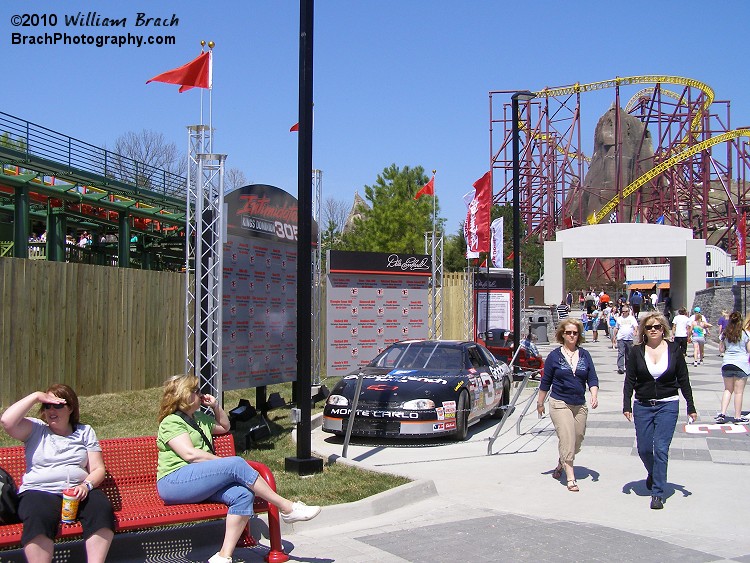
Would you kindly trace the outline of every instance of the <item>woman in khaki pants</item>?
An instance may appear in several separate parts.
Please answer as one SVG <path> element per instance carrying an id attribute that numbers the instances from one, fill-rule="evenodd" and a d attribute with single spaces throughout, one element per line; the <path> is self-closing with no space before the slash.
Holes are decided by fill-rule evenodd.
<path id="1" fill-rule="evenodd" d="M 551 352 L 545 361 L 543 375 L 537 400 L 537 411 L 540 417 L 545 413 L 544 401 L 550 392 L 550 415 L 559 440 L 559 461 L 552 475 L 558 480 L 565 471 L 568 491 L 578 492 L 579 488 L 576 482 L 573 464 L 575 456 L 580 450 L 584 438 L 588 411 L 585 398 L 586 386 L 590 391 L 590 408 L 598 408 L 598 380 L 594 364 L 590 354 L 579 345 L 584 341 L 583 324 L 577 319 L 568 318 L 560 322 L 555 334 L 555 340 L 562 345 Z"/>

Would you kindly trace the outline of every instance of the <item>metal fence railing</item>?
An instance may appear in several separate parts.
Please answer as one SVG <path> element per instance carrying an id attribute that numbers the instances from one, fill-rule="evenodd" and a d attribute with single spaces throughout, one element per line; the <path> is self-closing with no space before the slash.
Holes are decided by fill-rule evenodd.
<path id="1" fill-rule="evenodd" d="M 51 161 L 72 170 L 78 170 L 127 184 L 137 189 L 144 189 L 161 195 L 184 199 L 186 192 L 186 179 L 182 176 L 121 155 L 5 113 L 0 112 L 0 151 L 21 153 L 27 161 L 34 157 Z"/>

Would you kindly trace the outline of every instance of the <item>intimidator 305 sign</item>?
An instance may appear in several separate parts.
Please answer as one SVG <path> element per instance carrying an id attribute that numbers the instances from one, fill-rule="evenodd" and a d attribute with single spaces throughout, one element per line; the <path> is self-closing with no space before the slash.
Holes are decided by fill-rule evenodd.
<path id="1" fill-rule="evenodd" d="M 227 390 L 254 387 L 294 380 L 296 376 L 296 306 L 297 250 L 297 200 L 285 191 L 270 185 L 249 185 L 225 194 L 227 214 L 227 238 L 224 250 L 223 267 L 223 311 L 222 356 L 223 388 Z"/>
<path id="2" fill-rule="evenodd" d="M 332 251 L 327 254 L 327 354 L 327 375 L 341 375 L 367 363 L 391 343 L 410 338 L 425 338 L 429 335 L 428 314 L 429 283 L 432 273 L 431 256 L 402 253 L 381 253 Z"/>

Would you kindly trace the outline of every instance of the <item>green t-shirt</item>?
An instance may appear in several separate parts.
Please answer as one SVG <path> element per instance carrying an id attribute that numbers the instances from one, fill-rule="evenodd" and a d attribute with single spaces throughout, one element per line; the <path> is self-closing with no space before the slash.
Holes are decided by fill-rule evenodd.
<path id="1" fill-rule="evenodd" d="M 210 451 L 202 436 L 177 414 L 171 414 L 164 418 L 159 426 L 157 438 L 158 457 L 157 480 L 189 463 L 183 459 L 166 444 L 172 439 L 187 432 L 192 443 L 197 448 L 206 451 Z M 199 411 L 194 414 L 195 420 L 207 438 L 211 439 L 212 431 L 215 425 L 215 419 Z"/>

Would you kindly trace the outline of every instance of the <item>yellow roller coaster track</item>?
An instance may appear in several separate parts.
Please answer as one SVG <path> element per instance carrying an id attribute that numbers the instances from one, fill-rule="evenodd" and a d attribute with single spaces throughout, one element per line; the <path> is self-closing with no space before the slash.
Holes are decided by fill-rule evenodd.
<path id="1" fill-rule="evenodd" d="M 662 162 L 638 178 L 623 190 L 622 197 L 628 197 L 647 183 L 666 171 L 673 166 L 686 159 L 714 145 L 740 137 L 750 137 L 750 129 L 745 128 L 727 132 L 705 140 L 677 154 Z M 602 208 L 598 213 L 593 213 L 588 219 L 588 224 L 597 224 L 605 217 L 614 210 L 619 202 L 619 196 L 615 196 L 606 204 Z"/>
<path id="2" fill-rule="evenodd" d="M 632 96 L 626 105 L 625 109 L 626 113 L 630 113 L 642 97 L 650 97 L 655 92 L 655 88 L 649 87 L 641 90 Z M 665 89 L 661 89 L 660 93 L 676 100 L 682 105 L 686 105 L 685 100 L 678 94 L 670 90 Z"/>
<path id="3" fill-rule="evenodd" d="M 636 84 L 675 84 L 699 89 L 705 96 L 701 110 L 693 117 L 690 127 L 690 132 L 680 144 L 685 145 L 689 144 L 690 136 L 700 129 L 701 120 L 705 111 L 709 108 L 714 99 L 714 90 L 706 84 L 697 80 L 683 77 L 664 75 L 642 75 L 644 76 L 617 77 L 613 79 L 597 82 L 552 88 L 546 88 L 535 93 L 535 97 L 556 97 Z M 714 139 L 709 139 L 671 157 L 655 168 L 635 180 L 623 190 L 622 197 L 630 196 L 647 182 L 654 177 L 653 170 L 660 169 L 662 173 L 667 168 L 662 168 L 664 163 L 671 163 L 670 166 L 675 164 L 695 153 L 688 154 L 693 148 L 700 146 L 708 147 L 715 143 L 703 144 Z M 621 199 L 621 195 L 617 194 L 598 212 L 594 212 L 586 221 L 590 224 L 596 224 L 617 206 Z M 727 134 L 714 138 L 717 139 Z"/>

